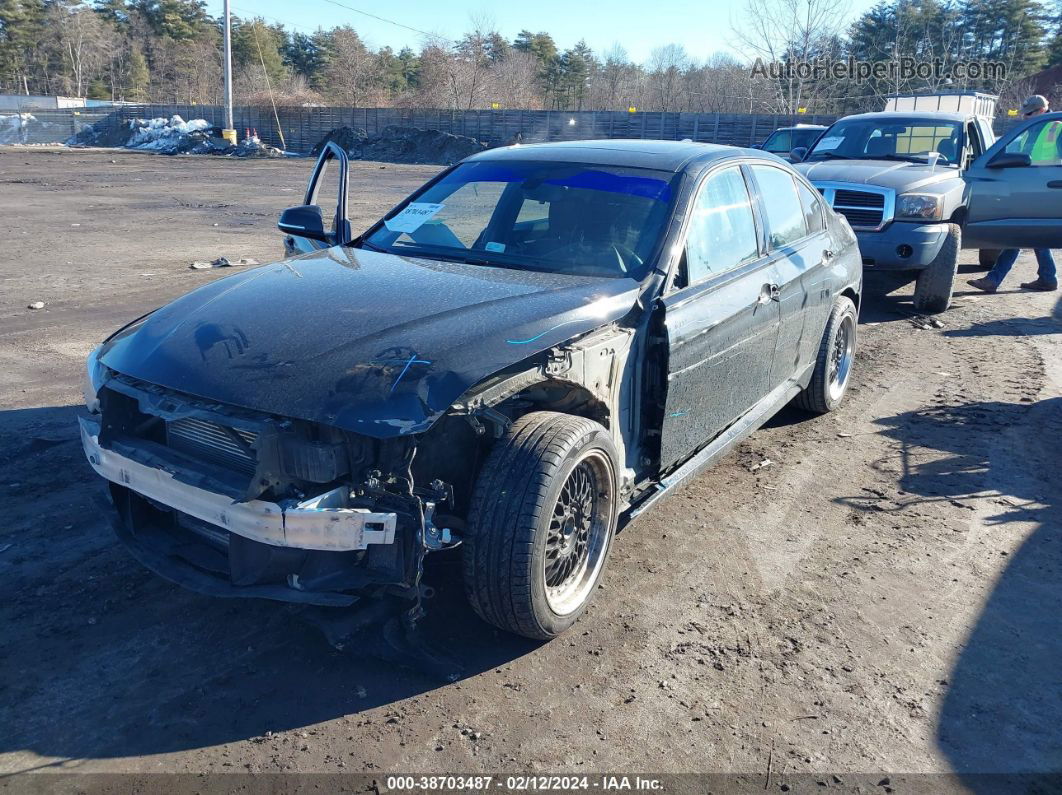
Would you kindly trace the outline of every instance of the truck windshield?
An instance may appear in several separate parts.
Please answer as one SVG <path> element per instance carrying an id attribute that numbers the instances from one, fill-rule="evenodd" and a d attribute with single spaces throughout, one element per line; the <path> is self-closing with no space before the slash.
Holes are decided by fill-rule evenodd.
<path id="1" fill-rule="evenodd" d="M 805 161 L 815 161 L 833 159 L 892 159 L 925 162 L 927 154 L 934 151 L 941 155 L 940 162 L 946 165 L 958 165 L 963 145 L 962 124 L 958 122 L 927 119 L 898 118 L 841 121 L 829 128 L 815 144 Z"/>
<path id="2" fill-rule="evenodd" d="M 361 241 L 368 248 L 402 255 L 446 259 L 494 266 L 577 275 L 644 278 L 672 207 L 674 173 L 662 171 L 575 163 L 485 161 L 462 164 L 418 193 L 370 230 Z"/>
<path id="3" fill-rule="evenodd" d="M 809 148 L 821 132 L 822 128 L 807 128 L 805 129 L 787 129 L 777 130 L 768 137 L 763 145 L 763 149 L 774 154 L 787 155 L 794 149 L 800 147 Z"/>

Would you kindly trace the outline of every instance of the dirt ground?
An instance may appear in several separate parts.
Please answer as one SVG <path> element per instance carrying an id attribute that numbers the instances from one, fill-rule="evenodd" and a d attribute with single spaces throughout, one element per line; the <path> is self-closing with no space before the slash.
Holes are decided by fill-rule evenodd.
<path id="1" fill-rule="evenodd" d="M 620 533 L 606 578 L 589 613 L 568 635 L 545 645 L 505 636 L 483 625 L 463 603 L 452 566 L 440 565 L 428 631 L 467 666 L 467 677 L 448 685 L 351 652 L 336 652 L 287 608 L 269 602 L 215 600 L 183 591 L 144 571 L 116 542 L 99 501 L 104 489 L 84 460 L 75 432 L 85 354 L 112 329 L 226 271 L 189 271 L 192 260 L 280 257 L 277 212 L 299 202 L 311 160 L 257 161 L 0 147 L 0 489 L 4 509 L 0 549 L 0 774 L 54 770 L 133 772 L 569 772 L 614 771 L 747 773 L 772 791 L 808 772 L 832 787 L 849 774 L 958 773 L 961 787 L 968 773 L 1062 772 L 1062 503 L 1057 481 L 1062 450 L 1062 314 L 1058 295 L 1018 292 L 1035 267 L 1025 253 L 1002 293 L 987 297 L 962 289 L 942 328 L 920 327 L 905 286 L 890 294 L 873 279 L 862 311 L 861 348 L 850 394 L 838 413 L 813 420 L 787 409 L 724 461 Z M 352 163 L 353 226 L 362 227 L 436 170 L 432 167 Z M 975 273 L 975 252 L 964 252 L 964 273 Z"/>

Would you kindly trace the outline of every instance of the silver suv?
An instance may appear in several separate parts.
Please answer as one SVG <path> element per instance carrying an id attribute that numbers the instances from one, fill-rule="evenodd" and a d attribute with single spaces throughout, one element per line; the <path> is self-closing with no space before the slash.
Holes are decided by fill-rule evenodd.
<path id="1" fill-rule="evenodd" d="M 995 138 L 988 118 L 963 113 L 892 111 L 846 116 L 827 129 L 796 168 L 812 181 L 833 208 L 847 218 L 858 238 L 863 264 L 870 269 L 918 272 L 914 300 L 918 311 L 941 312 L 949 307 L 967 212 L 963 172 L 993 144 Z M 986 251 L 982 260 L 989 265 L 995 258 L 996 251 Z"/>

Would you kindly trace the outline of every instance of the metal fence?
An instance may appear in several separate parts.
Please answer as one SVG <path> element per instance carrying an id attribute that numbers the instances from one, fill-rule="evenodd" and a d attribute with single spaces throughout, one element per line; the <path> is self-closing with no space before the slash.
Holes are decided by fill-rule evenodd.
<path id="1" fill-rule="evenodd" d="M 278 113 L 285 146 L 290 151 L 307 152 L 331 130 L 343 126 L 364 129 L 369 136 L 377 135 L 390 126 L 432 129 L 475 138 L 491 145 L 502 145 L 518 139 L 526 143 L 601 138 L 691 139 L 695 141 L 747 146 L 761 141 L 774 129 L 797 123 L 830 124 L 836 116 L 803 115 L 796 117 L 779 115 L 597 111 L 481 110 L 458 111 L 427 109 L 312 107 L 308 108 L 279 108 Z M 217 125 L 223 124 L 223 107 L 168 105 L 123 108 L 119 111 L 125 118 L 178 115 L 184 118 L 203 118 Z M 263 140 L 279 147 L 281 142 L 272 108 L 239 107 L 234 109 L 234 124 L 240 134 L 246 128 L 256 129 Z"/>
<path id="2" fill-rule="evenodd" d="M 0 111 L 0 118 L 13 120 L 7 124 L 0 125 L 0 143 L 47 144 L 64 142 L 79 131 L 82 127 L 102 121 L 113 115 L 114 111 L 110 108 L 98 108 L 94 109 L 79 108 L 75 109 L 43 110 L 24 111 L 21 115 L 21 124 L 17 124 L 13 119 L 19 115 L 15 112 Z"/>
<path id="3" fill-rule="evenodd" d="M 279 127 L 270 107 L 245 106 L 234 108 L 234 124 L 241 137 L 245 129 L 255 129 L 264 142 L 295 152 L 308 153 L 330 130 L 344 126 L 363 129 L 372 137 L 390 126 L 431 129 L 473 137 L 494 146 L 520 140 L 526 143 L 588 139 L 627 138 L 681 140 L 744 146 L 762 142 L 773 129 L 798 123 L 830 125 L 837 117 L 828 115 L 788 115 L 599 111 L 487 110 L 458 111 L 430 109 L 315 107 L 278 109 Z M 220 106 L 174 104 L 125 106 L 111 108 L 34 111 L 35 123 L 24 126 L 19 143 L 62 143 L 87 124 L 102 122 L 117 125 L 136 118 L 169 117 L 176 114 L 187 120 L 203 118 L 218 127 L 224 124 L 224 109 Z M 999 135 L 1016 120 L 1001 117 L 996 119 L 996 131 Z"/>

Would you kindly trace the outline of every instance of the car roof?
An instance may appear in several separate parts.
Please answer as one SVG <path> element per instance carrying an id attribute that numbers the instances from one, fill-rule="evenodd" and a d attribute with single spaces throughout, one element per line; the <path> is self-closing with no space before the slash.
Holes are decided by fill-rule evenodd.
<path id="1" fill-rule="evenodd" d="M 973 118 L 973 115 L 953 112 L 927 111 L 882 111 L 870 113 L 858 114 L 846 116 L 837 121 L 845 121 L 853 119 L 871 121 L 885 121 L 898 118 L 929 121 L 950 121 L 963 122 Z"/>
<path id="2" fill-rule="evenodd" d="M 566 161 L 597 165 L 608 165 L 655 169 L 677 173 L 687 170 L 692 166 L 736 156 L 752 156 L 768 160 L 761 151 L 730 146 L 682 141 L 627 139 L 604 139 L 532 144 L 520 144 L 487 150 L 469 157 L 464 161 Z"/>
<path id="3" fill-rule="evenodd" d="M 797 125 L 782 127 L 776 129 L 775 132 L 781 131 L 800 130 L 820 130 L 827 129 L 826 125 L 812 124 L 797 124 Z"/>

